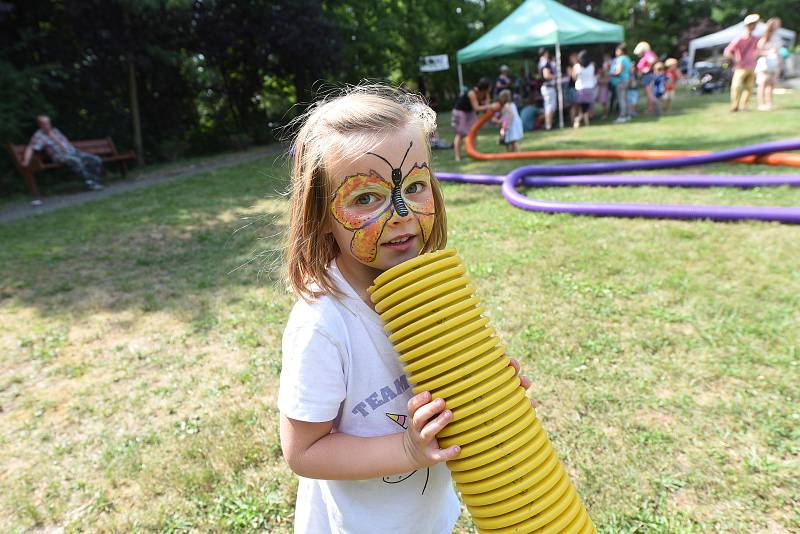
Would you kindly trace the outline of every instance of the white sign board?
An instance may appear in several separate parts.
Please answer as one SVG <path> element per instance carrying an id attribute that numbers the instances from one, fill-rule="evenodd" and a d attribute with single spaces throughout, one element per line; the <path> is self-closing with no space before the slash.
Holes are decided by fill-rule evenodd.
<path id="1" fill-rule="evenodd" d="M 449 66 L 448 55 L 443 54 L 441 55 L 424 56 L 420 57 L 420 72 L 433 72 L 449 70 Z"/>

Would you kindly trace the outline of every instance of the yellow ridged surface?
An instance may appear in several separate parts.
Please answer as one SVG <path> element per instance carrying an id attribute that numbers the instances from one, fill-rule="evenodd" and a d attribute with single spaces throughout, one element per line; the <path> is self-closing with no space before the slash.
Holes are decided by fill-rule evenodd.
<path id="1" fill-rule="evenodd" d="M 441 447 L 460 445 L 460 455 L 447 464 L 480 533 L 512 534 L 538 533 L 596 534 L 596 530 L 555 452 L 516 376 L 468 278 L 461 260 L 452 249 L 417 256 L 381 274 L 368 290 L 376 309 L 386 323 L 386 330 L 399 355 L 415 394 L 429 390 L 434 398 L 443 398 L 454 419 L 437 437 Z"/>

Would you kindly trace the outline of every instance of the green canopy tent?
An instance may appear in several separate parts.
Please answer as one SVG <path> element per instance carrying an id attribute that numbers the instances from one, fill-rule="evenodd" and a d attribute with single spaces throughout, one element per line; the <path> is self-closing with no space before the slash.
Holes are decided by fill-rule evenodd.
<path id="1" fill-rule="evenodd" d="M 502 56 L 518 54 L 543 46 L 555 46 L 556 56 L 560 80 L 561 45 L 572 45 L 602 43 L 616 43 L 624 41 L 624 31 L 622 26 L 592 18 L 562 5 L 554 0 L 526 0 L 503 21 L 476 41 L 457 52 L 459 87 L 463 87 L 463 76 L 460 64 Z M 563 97 L 560 84 L 558 84 L 559 122 L 563 128 Z"/>

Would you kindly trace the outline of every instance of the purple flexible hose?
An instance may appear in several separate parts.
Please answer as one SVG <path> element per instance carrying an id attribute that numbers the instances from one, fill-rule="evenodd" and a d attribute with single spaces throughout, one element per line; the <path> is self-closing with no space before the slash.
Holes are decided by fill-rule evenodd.
<path id="1" fill-rule="evenodd" d="M 800 149 L 800 140 L 786 140 L 730 149 L 710 154 L 655 160 L 590 163 L 570 165 L 530 165 L 517 168 L 506 176 L 481 174 L 436 173 L 438 180 L 490 185 L 502 185 L 503 196 L 515 207 L 532 211 L 555 212 L 603 216 L 726 220 L 752 219 L 788 223 L 800 223 L 800 208 L 769 206 L 718 206 L 617 203 L 588 203 L 543 201 L 524 196 L 515 189 L 518 184 L 531 187 L 565 186 L 569 185 L 602 186 L 644 185 L 694 187 L 751 187 L 785 185 L 800 186 L 800 175 L 762 175 L 702 176 L 676 175 L 654 176 L 610 175 L 599 177 L 585 175 L 607 172 L 691 166 L 719 162 L 751 155 L 759 155 Z"/>

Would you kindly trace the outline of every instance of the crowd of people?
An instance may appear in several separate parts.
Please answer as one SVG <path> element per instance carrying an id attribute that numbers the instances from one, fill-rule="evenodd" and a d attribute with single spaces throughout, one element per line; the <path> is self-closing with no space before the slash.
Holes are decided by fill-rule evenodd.
<path id="1" fill-rule="evenodd" d="M 598 116 L 606 118 L 617 112 L 617 123 L 628 122 L 638 111 L 640 91 L 645 93 L 646 113 L 657 114 L 670 110 L 678 81 L 683 76 L 677 59 L 669 58 L 662 62 L 646 42 L 640 42 L 635 48 L 636 64 L 628 55 L 625 43 L 616 46 L 615 57 L 605 54 L 601 61 L 595 61 L 586 50 L 570 53 L 567 67 L 560 73 L 551 50 L 544 48 L 540 50 L 536 73 L 531 73 L 522 68 L 517 79 L 511 78 L 509 66 L 502 65 L 494 83 L 487 77 L 482 78 L 458 98 L 453 110 L 452 123 L 455 130 L 454 149 L 455 160 L 460 160 L 462 142 L 477 119 L 477 115 L 493 109 L 496 113 L 493 121 L 501 128 L 499 141 L 509 151 L 518 151 L 523 132 L 541 128 L 549 131 L 557 124 L 559 91 L 563 102 L 564 113 L 573 127 L 589 126 L 593 117 Z"/>
<path id="2" fill-rule="evenodd" d="M 613 57 L 605 53 L 602 58 L 592 58 L 587 50 L 569 53 L 565 68 L 559 69 L 551 49 L 540 48 L 536 72 L 523 68 L 516 79 L 512 78 L 509 67 L 503 64 L 494 82 L 485 77 L 461 95 L 454 106 L 452 124 L 455 129 L 454 154 L 456 161 L 460 160 L 462 142 L 477 119 L 477 115 L 490 110 L 496 111 L 493 120 L 500 128 L 499 142 L 509 151 L 518 151 L 523 132 L 541 128 L 551 130 L 556 124 L 561 96 L 565 118 L 573 128 L 588 127 L 594 117 L 608 118 L 616 113 L 615 123 L 627 123 L 640 112 L 657 116 L 671 110 L 679 82 L 687 77 L 690 67 L 685 51 L 679 59 L 658 55 L 645 40 L 635 46 L 631 57 L 625 43 L 617 44 Z M 779 51 L 782 44 L 776 33 L 781 19 L 773 18 L 768 21 L 764 35 L 759 38 L 752 35 L 760 16 L 752 14 L 744 19 L 745 32 L 725 49 L 725 55 L 735 60 L 731 90 L 731 111 L 745 110 L 754 81 L 758 83 L 758 110 L 769 110 L 773 107 L 772 93 L 782 60 Z"/>
<path id="3" fill-rule="evenodd" d="M 781 26 L 781 19 L 774 17 L 768 20 L 764 33 L 760 38 L 752 35 L 761 17 L 757 14 L 751 14 L 744 18 L 744 32 L 726 47 L 724 55 L 734 60 L 734 70 L 731 85 L 731 105 L 730 110 L 734 112 L 747 110 L 748 102 L 754 83 L 757 83 L 757 95 L 758 111 L 770 111 L 773 107 L 773 92 L 778 75 L 781 71 L 783 60 L 781 50 L 783 43 L 777 33 Z"/>

